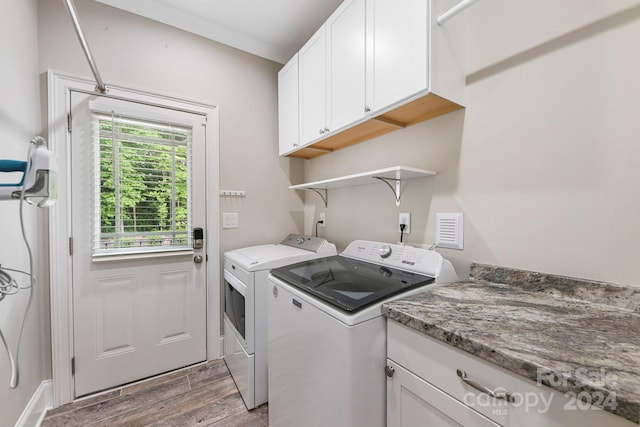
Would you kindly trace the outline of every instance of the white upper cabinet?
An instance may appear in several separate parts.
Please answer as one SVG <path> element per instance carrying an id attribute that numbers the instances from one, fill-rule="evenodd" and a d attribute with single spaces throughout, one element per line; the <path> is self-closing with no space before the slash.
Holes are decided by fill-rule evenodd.
<path id="1" fill-rule="evenodd" d="M 327 65 L 328 79 L 327 102 L 328 128 L 334 132 L 365 117 L 365 45 L 366 41 L 365 32 L 365 0 L 346 0 L 326 22 L 327 45 Z"/>
<path id="2" fill-rule="evenodd" d="M 325 23 L 300 50 L 299 55 L 300 66 L 299 71 L 300 145 L 304 145 L 327 136 L 328 134 L 346 126 L 365 116 L 364 106 L 365 94 L 365 0 L 346 0 L 330 17 Z"/>
<path id="3" fill-rule="evenodd" d="M 453 19 L 440 26 L 436 21 L 438 16 L 455 6 L 459 0 L 345 0 L 299 52 L 299 146 L 286 155 L 309 159 L 462 108 L 465 88 L 464 55 L 464 26 L 462 19 Z"/>
<path id="4" fill-rule="evenodd" d="M 298 115 L 299 111 L 298 104 L 298 53 L 292 57 L 292 59 L 278 72 L 278 113 L 279 135 L 279 154 L 283 155 L 297 148 L 299 144 L 299 124 Z"/>
<path id="5" fill-rule="evenodd" d="M 326 42 L 325 25 L 318 30 L 299 52 L 299 95 L 300 143 L 304 145 L 319 138 L 327 132 L 326 109 Z"/>
<path id="6" fill-rule="evenodd" d="M 417 93 L 428 89 L 428 33 L 428 0 L 367 0 L 367 107 L 374 113 L 396 103 Z"/>

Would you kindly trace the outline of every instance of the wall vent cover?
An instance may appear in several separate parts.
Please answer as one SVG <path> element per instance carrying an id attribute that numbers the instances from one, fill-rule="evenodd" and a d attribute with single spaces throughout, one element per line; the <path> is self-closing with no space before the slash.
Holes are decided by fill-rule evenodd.
<path id="1" fill-rule="evenodd" d="M 456 249 L 463 250 L 463 213 L 436 213 L 436 243 L 437 247 Z"/>

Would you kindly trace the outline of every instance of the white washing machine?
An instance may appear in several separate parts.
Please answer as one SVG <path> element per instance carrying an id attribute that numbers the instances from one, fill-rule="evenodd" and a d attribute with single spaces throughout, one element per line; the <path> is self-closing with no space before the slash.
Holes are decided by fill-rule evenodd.
<path id="1" fill-rule="evenodd" d="M 381 304 L 389 300 L 422 292 L 431 287 L 458 280 L 455 271 L 449 262 L 436 252 L 405 246 L 366 241 L 353 241 L 341 255 L 316 259 L 272 270 L 269 279 L 271 283 L 268 308 L 269 406 L 269 427 L 327 427 L 385 427 L 386 376 L 384 371 L 386 359 L 386 321 L 381 315 Z"/>
<path id="2" fill-rule="evenodd" d="M 224 275 L 225 301 L 224 324 L 224 359 L 246 405 L 250 410 L 268 401 L 267 368 L 267 300 L 269 284 L 267 279 L 270 269 L 293 263 L 337 254 L 336 249 L 334 245 L 321 238 L 291 234 L 278 244 L 261 245 L 229 251 L 224 254 Z"/>

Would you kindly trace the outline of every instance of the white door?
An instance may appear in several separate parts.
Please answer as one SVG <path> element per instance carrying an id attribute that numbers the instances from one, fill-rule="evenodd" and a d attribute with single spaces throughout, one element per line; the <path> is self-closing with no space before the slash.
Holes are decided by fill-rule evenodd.
<path id="1" fill-rule="evenodd" d="M 429 54 L 428 33 L 428 7 L 430 3 L 424 0 L 370 0 L 367 5 L 367 105 L 373 112 L 391 105 L 428 88 L 428 60 Z"/>
<path id="2" fill-rule="evenodd" d="M 327 50 L 327 79 L 328 119 L 329 127 L 333 132 L 351 124 L 365 116 L 365 0 L 346 1 L 331 15 L 326 24 Z"/>
<path id="3" fill-rule="evenodd" d="M 299 142 L 302 146 L 319 138 L 328 131 L 326 120 L 326 51 L 325 28 L 323 25 L 301 49 L 298 54 L 299 66 L 299 129 L 300 135 Z"/>
<path id="4" fill-rule="evenodd" d="M 73 303 L 73 324 L 76 397 L 189 365 L 206 359 L 206 262 L 197 263 L 206 256 L 204 249 L 193 249 L 192 229 L 205 226 L 205 116 L 76 92 L 71 92 L 71 142 Z"/>
<path id="5" fill-rule="evenodd" d="M 299 90 L 298 83 L 298 54 L 296 53 L 291 59 L 278 73 L 278 108 L 279 130 L 279 154 L 283 155 L 293 150 L 299 145 L 298 108 L 298 94 Z"/>

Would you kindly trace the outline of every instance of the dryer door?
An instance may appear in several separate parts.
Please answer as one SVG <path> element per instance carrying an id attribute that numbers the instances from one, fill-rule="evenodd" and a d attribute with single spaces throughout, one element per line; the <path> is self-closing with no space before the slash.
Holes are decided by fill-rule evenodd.
<path id="1" fill-rule="evenodd" d="M 224 278 L 225 300 L 225 318 L 233 328 L 233 332 L 241 342 L 246 351 L 247 347 L 246 315 L 247 313 L 247 285 L 243 283 L 225 270 Z"/>

